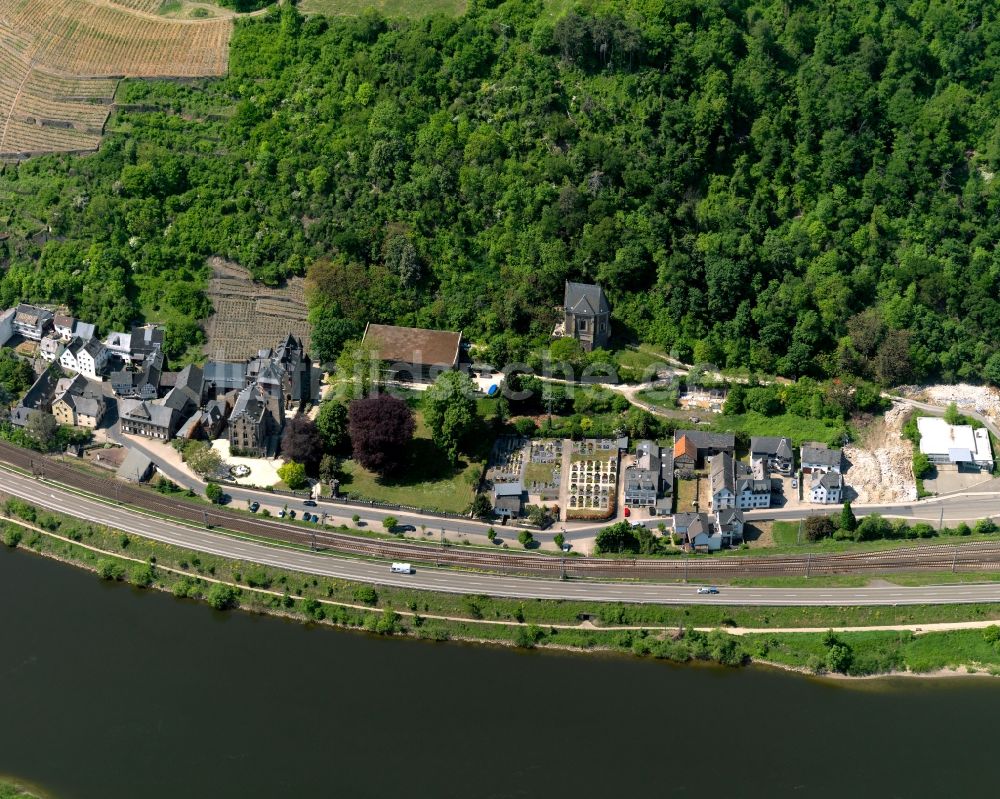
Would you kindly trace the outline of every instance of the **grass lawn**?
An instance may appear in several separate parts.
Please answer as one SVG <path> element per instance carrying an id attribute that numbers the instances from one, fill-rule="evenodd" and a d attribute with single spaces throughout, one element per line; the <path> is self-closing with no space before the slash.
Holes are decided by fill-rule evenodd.
<path id="1" fill-rule="evenodd" d="M 677 402 L 678 394 L 677 390 L 659 389 L 649 389 L 638 392 L 638 397 L 648 403 L 668 409 L 676 409 L 678 406 Z"/>
<path id="2" fill-rule="evenodd" d="M 754 412 L 738 415 L 722 415 L 715 418 L 711 425 L 712 429 L 722 432 L 744 433 L 748 436 L 783 436 L 791 438 L 794 445 L 798 446 L 805 441 L 817 441 L 827 443 L 839 443 L 840 436 L 847 430 L 843 424 L 827 420 L 812 419 L 790 414 L 768 417 Z"/>
<path id="3" fill-rule="evenodd" d="M 387 17 L 401 17 L 418 18 L 439 13 L 457 17 L 465 12 L 467 3 L 463 0 L 301 0 L 297 6 L 303 14 L 321 14 L 331 16 L 356 16 L 369 9 L 376 9 Z"/>
<path id="4" fill-rule="evenodd" d="M 341 489 L 355 498 L 373 500 L 412 506 L 431 511 L 463 513 L 473 500 L 476 486 L 472 476 L 480 464 L 473 458 L 461 458 L 457 467 L 452 467 L 431 439 L 431 434 L 423 420 L 423 414 L 418 410 L 414 412 L 415 428 L 414 438 L 409 447 L 408 462 L 400 474 L 387 478 L 382 478 L 350 459 L 344 461 L 341 468 Z M 483 407 L 478 411 L 483 414 Z"/>
<path id="5" fill-rule="evenodd" d="M 697 498 L 697 487 L 698 481 L 693 479 L 689 480 L 680 478 L 677 482 L 676 503 L 677 512 L 690 512 L 698 510 L 694 507 L 694 502 Z"/>
<path id="6" fill-rule="evenodd" d="M 550 463 L 535 463 L 529 462 L 526 466 L 525 471 L 524 482 L 526 486 L 530 486 L 534 483 L 542 483 L 549 484 L 553 481 L 554 464 Z"/>

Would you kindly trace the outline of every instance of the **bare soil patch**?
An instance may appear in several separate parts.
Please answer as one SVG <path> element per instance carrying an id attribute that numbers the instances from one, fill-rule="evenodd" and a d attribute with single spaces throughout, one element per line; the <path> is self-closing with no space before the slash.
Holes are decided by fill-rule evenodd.
<path id="1" fill-rule="evenodd" d="M 209 260 L 212 271 L 208 289 L 215 313 L 206 321 L 207 344 L 204 352 L 212 359 L 233 361 L 242 360 L 254 354 L 260 349 L 275 346 L 290 333 L 301 338 L 308 351 L 310 344 L 310 328 L 308 323 L 303 278 L 291 277 L 283 287 L 272 288 L 253 281 L 248 271 L 234 263 L 216 257 Z"/>

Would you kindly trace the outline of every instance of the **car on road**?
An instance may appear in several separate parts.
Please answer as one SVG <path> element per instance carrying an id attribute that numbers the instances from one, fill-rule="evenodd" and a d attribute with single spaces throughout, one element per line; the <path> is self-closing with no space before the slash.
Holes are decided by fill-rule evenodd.
<path id="1" fill-rule="evenodd" d="M 719 589 L 713 586 L 711 587 L 702 586 L 697 589 L 697 594 L 719 594 Z"/>
<path id="2" fill-rule="evenodd" d="M 249 508 L 250 512 L 255 513 L 259 510 L 259 502 L 254 501 L 249 504 L 248 508 Z"/>
<path id="3" fill-rule="evenodd" d="M 395 562 L 391 564 L 390 570 L 392 573 L 407 574 L 412 574 L 414 571 L 410 563 L 401 563 Z"/>
<path id="4" fill-rule="evenodd" d="M 318 503 L 314 500 L 310 499 L 303 501 L 303 505 L 306 507 L 316 507 Z"/>

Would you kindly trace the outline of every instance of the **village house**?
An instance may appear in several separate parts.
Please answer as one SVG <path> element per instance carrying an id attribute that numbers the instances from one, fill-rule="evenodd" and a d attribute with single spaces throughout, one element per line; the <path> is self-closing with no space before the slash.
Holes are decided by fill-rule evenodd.
<path id="1" fill-rule="evenodd" d="M 17 306 L 13 319 L 13 330 L 27 340 L 40 341 L 52 324 L 54 316 L 52 312 L 36 306 L 23 303 Z"/>
<path id="2" fill-rule="evenodd" d="M 96 332 L 95 325 L 88 323 L 81 322 L 72 316 L 65 314 L 55 314 L 53 322 L 54 330 L 54 334 L 64 342 L 67 342 L 76 337 L 86 341 L 94 337 Z"/>
<path id="3" fill-rule="evenodd" d="M 669 449 L 662 449 L 653 441 L 645 440 L 638 443 L 636 450 L 636 462 L 624 470 L 624 505 L 631 508 L 648 508 L 651 515 L 669 515 L 673 488 L 673 452 Z"/>
<path id="4" fill-rule="evenodd" d="M 94 338 L 85 341 L 79 338 L 74 338 L 66 347 L 59 358 L 60 365 L 65 369 L 79 373 L 91 379 L 100 379 L 106 365 L 108 356 L 107 350 L 99 340 Z"/>
<path id="5" fill-rule="evenodd" d="M 758 478 L 765 478 L 770 470 L 788 476 L 792 474 L 794 463 L 793 451 L 790 439 L 783 437 L 752 437 L 750 444 L 750 461 L 754 476 Z"/>
<path id="6" fill-rule="evenodd" d="M 722 536 L 708 513 L 676 513 L 672 519 L 672 530 L 682 543 L 692 550 L 701 549 L 712 551 L 718 551 L 722 545 Z"/>
<path id="7" fill-rule="evenodd" d="M 587 284 L 566 281 L 564 290 L 563 319 L 553 332 L 554 337 L 573 337 L 579 341 L 584 351 L 589 352 L 607 347 L 610 339 L 610 307 L 604 291 L 599 285 Z"/>
<path id="8" fill-rule="evenodd" d="M 678 458 L 676 444 L 683 439 L 687 439 L 686 448 L 694 447 L 696 466 L 699 461 L 703 463 L 711 457 L 721 453 L 726 453 L 732 457 L 735 453 L 735 435 L 730 433 L 717 433 L 699 430 L 677 430 L 674 435 L 675 447 L 674 461 L 677 468 L 681 468 Z"/>
<path id="9" fill-rule="evenodd" d="M 218 437 L 226 420 L 227 404 L 221 400 L 210 400 L 203 409 L 195 411 L 181 426 L 176 433 L 176 438 L 188 440 L 196 439 L 211 440 Z"/>
<path id="10" fill-rule="evenodd" d="M 698 459 L 698 451 L 694 442 L 685 435 L 681 435 L 675 442 L 673 450 L 673 459 L 675 468 L 682 473 L 690 473 L 695 469 Z"/>
<path id="11" fill-rule="evenodd" d="M 457 369 L 461 355 L 462 333 L 374 324 L 366 325 L 362 345 L 371 347 L 376 360 L 380 362 L 380 371 L 383 379 L 396 382 L 432 382 L 443 372 Z"/>
<path id="12" fill-rule="evenodd" d="M 832 471 L 826 472 L 815 471 L 810 474 L 809 495 L 810 502 L 818 504 L 837 504 L 842 501 L 844 484 L 843 477 L 839 472 Z"/>
<path id="13" fill-rule="evenodd" d="M 100 384 L 91 384 L 81 373 L 72 378 L 62 378 L 57 383 L 51 412 L 59 424 L 94 429 L 98 427 L 103 419 L 107 406 Z"/>
<path id="14" fill-rule="evenodd" d="M 149 358 L 157 356 L 162 360 L 162 351 L 164 340 L 164 332 L 161 327 L 153 325 L 146 325 L 133 328 L 129 333 L 115 331 L 108 334 L 103 343 L 109 354 L 117 356 L 128 365 L 142 366 Z"/>
<path id="15" fill-rule="evenodd" d="M 65 347 L 64 341 L 60 336 L 53 332 L 46 335 L 39 342 L 38 354 L 44 360 L 48 362 L 56 361 L 61 355 Z"/>
<path id="16" fill-rule="evenodd" d="M 735 460 L 727 453 L 723 452 L 710 458 L 710 505 L 715 512 L 736 507 L 742 510 L 765 508 L 770 507 L 771 495 L 771 480 L 754 478 L 751 469 L 744 463 Z"/>
<path id="17" fill-rule="evenodd" d="M 931 463 L 939 466 L 948 465 L 958 468 L 976 469 L 992 471 L 994 463 L 988 431 L 984 428 L 974 428 L 970 425 L 950 425 L 941 417 L 917 417 L 917 425 L 920 435 L 919 449 Z"/>
<path id="18" fill-rule="evenodd" d="M 114 393 L 121 398 L 132 398 L 144 400 L 155 399 L 158 393 L 162 375 L 163 359 L 162 353 L 157 353 L 144 361 L 138 369 L 122 369 L 111 373 L 110 380 Z"/>
<path id="19" fill-rule="evenodd" d="M 523 484 L 520 480 L 513 482 L 503 482 L 495 483 L 493 487 L 493 503 L 494 513 L 501 518 L 518 518 L 522 514 L 526 495 Z"/>
<path id="20" fill-rule="evenodd" d="M 17 310 L 16 308 L 10 308 L 0 313 L 0 346 L 6 345 L 15 332 L 13 323 Z"/>
<path id="21" fill-rule="evenodd" d="M 158 401 L 126 398 L 119 401 L 118 406 L 122 432 L 164 441 L 171 440 L 179 424 L 180 416 L 177 410 Z"/>
<path id="22" fill-rule="evenodd" d="M 824 473 L 831 471 L 840 473 L 842 469 L 842 450 L 835 448 L 831 448 L 824 444 L 816 442 L 805 442 L 800 449 L 801 470 L 804 475 L 816 472 Z"/>
<path id="23" fill-rule="evenodd" d="M 284 404 L 277 398 L 267 392 L 259 385 L 255 383 L 240 391 L 229 419 L 228 435 L 231 453 L 261 457 L 266 456 L 271 448 L 272 440 L 281 429 L 284 423 Z"/>
<path id="24" fill-rule="evenodd" d="M 718 511 L 714 517 L 715 528 L 721 537 L 722 546 L 734 546 L 744 541 L 744 521 L 742 510 L 738 508 L 730 508 Z"/>
<path id="25" fill-rule="evenodd" d="M 19 402 L 11 412 L 11 424 L 20 427 L 26 426 L 31 417 L 39 413 L 51 413 L 51 405 L 58 379 L 51 369 L 46 369 L 38 377 Z"/>

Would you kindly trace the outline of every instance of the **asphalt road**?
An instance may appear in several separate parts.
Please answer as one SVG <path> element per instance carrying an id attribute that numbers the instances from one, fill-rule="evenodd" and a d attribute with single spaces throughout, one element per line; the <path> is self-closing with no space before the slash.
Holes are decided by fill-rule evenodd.
<path id="1" fill-rule="evenodd" d="M 971 523 L 983 518 L 1000 517 L 1000 480 L 993 480 L 966 492 L 913 502 L 852 506 L 857 517 L 875 513 L 888 517 L 948 526 L 963 521 Z M 340 521 L 348 522 L 355 513 L 368 525 L 381 529 L 383 519 L 389 516 L 395 517 L 399 524 L 409 524 L 419 530 L 423 526 L 435 536 L 443 530 L 448 537 L 460 534 L 483 534 L 493 525 L 500 533 L 505 529 L 498 524 L 491 525 L 472 520 L 444 518 L 429 514 L 421 514 L 339 502 L 324 499 L 319 501 L 319 510 Z M 161 473 L 178 484 L 204 493 L 204 483 L 158 457 L 155 449 L 145 446 L 134 438 L 124 438 L 112 431 L 112 437 L 127 446 L 138 448 L 153 459 Z M 302 509 L 302 500 L 254 489 L 225 486 L 224 490 L 240 508 L 255 500 L 263 506 L 280 507 L 287 502 L 289 508 Z M 747 521 L 796 520 L 822 513 L 836 512 L 840 506 L 809 506 L 792 509 L 774 508 L 744 511 Z M 556 533 L 562 531 L 567 542 L 591 538 L 607 524 L 566 523 L 558 524 L 546 531 L 532 531 L 536 539 L 549 542 Z M 636 518 L 652 528 L 665 519 Z"/>
<path id="2" fill-rule="evenodd" d="M 184 524 L 148 516 L 130 508 L 106 504 L 66 490 L 48 482 L 0 468 L 0 490 L 43 507 L 145 537 L 223 557 L 242 560 L 309 573 L 364 582 L 462 594 L 480 594 L 518 598 L 568 599 L 611 602 L 785 606 L 945 604 L 1000 601 L 1000 583 L 910 587 L 834 588 L 745 588 L 723 587 L 718 595 L 699 595 L 692 585 L 550 580 L 464 572 L 422 567 L 413 575 L 390 574 L 388 563 L 372 562 L 273 547 L 241 540 Z"/>

